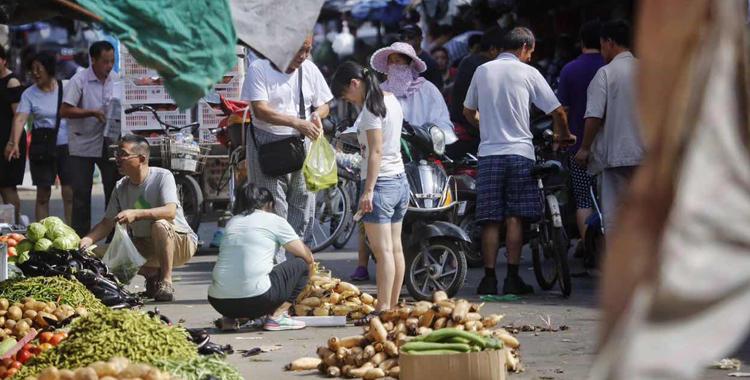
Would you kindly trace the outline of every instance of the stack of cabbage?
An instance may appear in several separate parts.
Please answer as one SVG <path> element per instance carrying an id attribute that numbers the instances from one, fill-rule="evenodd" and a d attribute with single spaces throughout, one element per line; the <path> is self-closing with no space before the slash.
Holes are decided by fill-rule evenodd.
<path id="1" fill-rule="evenodd" d="M 68 226 L 58 217 L 51 216 L 40 221 L 30 224 L 27 231 L 27 239 L 17 246 L 17 250 L 18 254 L 29 251 L 41 252 L 45 252 L 52 248 L 63 250 L 74 250 L 78 248 L 80 238 L 72 228 Z"/>

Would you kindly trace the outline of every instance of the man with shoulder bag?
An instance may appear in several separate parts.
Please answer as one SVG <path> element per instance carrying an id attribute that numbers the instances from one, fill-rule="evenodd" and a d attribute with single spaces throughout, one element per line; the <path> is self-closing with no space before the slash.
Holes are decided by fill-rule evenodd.
<path id="1" fill-rule="evenodd" d="M 312 45 L 312 36 L 308 37 L 286 70 L 280 71 L 270 61 L 263 59 L 255 61 L 249 68 L 242 98 L 251 102 L 253 121 L 247 140 L 248 177 L 257 187 L 269 189 L 275 198 L 275 214 L 287 219 L 299 236 L 304 236 L 311 214 L 314 198 L 307 189 L 302 171 L 302 167 L 311 141 L 321 137 L 323 132 L 320 119 L 327 117 L 329 112 L 328 102 L 332 100 L 333 96 L 322 74 L 314 63 L 308 60 Z M 276 259 L 277 263 L 285 260 L 281 252 Z"/>

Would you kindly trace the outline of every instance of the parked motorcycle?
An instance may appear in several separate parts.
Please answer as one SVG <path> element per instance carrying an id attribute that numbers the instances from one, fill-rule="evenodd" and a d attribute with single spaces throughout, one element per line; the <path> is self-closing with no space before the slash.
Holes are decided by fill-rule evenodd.
<path id="1" fill-rule="evenodd" d="M 454 223 L 465 205 L 457 200 L 455 182 L 445 171 L 439 158 L 444 157 L 445 145 L 445 134 L 436 126 L 427 124 L 420 126 L 405 125 L 402 131 L 402 149 L 405 162 L 405 169 L 410 189 L 410 197 L 408 209 L 403 222 L 402 239 L 406 261 L 405 282 L 408 291 L 415 299 L 424 300 L 430 299 L 435 290 L 443 290 L 452 298 L 464 284 L 467 271 L 466 254 L 470 248 L 471 240 L 465 231 Z"/>

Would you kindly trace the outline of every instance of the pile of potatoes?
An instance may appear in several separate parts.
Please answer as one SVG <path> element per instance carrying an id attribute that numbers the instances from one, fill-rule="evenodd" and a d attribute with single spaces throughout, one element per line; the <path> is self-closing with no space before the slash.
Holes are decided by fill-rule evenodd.
<path id="1" fill-rule="evenodd" d="M 507 369 L 517 372 L 521 370 L 519 355 L 519 341 L 505 329 L 498 327 L 504 316 L 496 314 L 482 316 L 479 312 L 484 304 L 472 304 L 462 299 L 448 299 L 446 292 L 438 291 L 433 296 L 433 302 L 421 301 L 411 305 L 403 305 L 396 309 L 383 312 L 379 317 L 371 319 L 369 325 L 363 327 L 363 335 L 341 338 L 333 337 L 328 340 L 327 345 L 317 348 L 317 358 L 299 358 L 286 367 L 290 370 L 308 370 L 317 369 L 330 377 L 340 377 L 375 379 L 387 376 L 395 378 L 399 377 L 398 356 L 400 347 L 415 337 L 429 334 L 435 330 L 446 328 L 453 328 L 476 333 L 483 336 L 492 336 L 502 341 L 505 348 Z"/>
<path id="2" fill-rule="evenodd" d="M 54 302 L 47 302 L 37 301 L 32 298 L 25 298 L 19 303 L 10 304 L 8 300 L 4 298 L 0 300 L 0 340 L 10 336 L 14 337 L 18 340 L 22 339 L 32 328 L 44 328 L 48 327 L 50 322 L 62 321 L 72 316 L 77 313 L 82 316 L 87 315 L 86 309 L 82 307 L 76 308 L 63 304 L 59 305 Z"/>
<path id="3" fill-rule="evenodd" d="M 26 380 L 76 380 L 80 379 L 93 380 L 100 379 L 115 380 L 119 379 L 136 380 L 176 380 L 178 379 L 165 372 L 146 364 L 133 363 L 124 358 L 114 358 L 107 362 L 97 362 L 93 363 L 87 367 L 79 368 L 73 371 L 64 369 L 60 370 L 54 367 L 51 367 L 44 370 L 36 377 L 30 377 Z"/>
<path id="4" fill-rule="evenodd" d="M 345 316 L 350 319 L 355 320 L 360 319 L 375 310 L 378 301 L 370 294 L 361 292 L 357 286 L 331 277 L 322 270 L 318 270 L 310 278 L 305 288 L 300 294 L 293 309 L 294 315 L 301 316 Z"/>

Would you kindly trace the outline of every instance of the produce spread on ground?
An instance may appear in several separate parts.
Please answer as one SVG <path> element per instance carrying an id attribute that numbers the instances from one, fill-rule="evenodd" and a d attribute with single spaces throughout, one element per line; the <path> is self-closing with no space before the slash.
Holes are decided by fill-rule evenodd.
<path id="1" fill-rule="evenodd" d="M 239 380 L 244 377 L 224 361 L 224 356 L 233 352 L 231 347 L 214 344 L 205 330 L 184 328 L 174 324 L 163 314 L 138 310 L 142 303 L 137 295 L 130 293 L 102 261 L 90 253 L 76 248 L 80 238 L 58 218 L 51 217 L 30 225 L 26 235 L 14 233 L 0 237 L 0 242 L 8 244 L 8 259 L 23 275 L 0 283 L 0 379 L 130 379 Z M 474 304 L 462 299 L 449 299 L 444 292 L 435 292 L 432 302 L 423 301 L 402 305 L 367 321 L 363 319 L 376 309 L 377 300 L 354 285 L 333 277 L 330 272 L 316 265 L 315 270 L 291 311 L 294 315 L 323 317 L 344 315 L 351 321 L 364 321 L 361 335 L 331 338 L 317 349 L 315 356 L 300 358 L 288 364 L 286 369 L 293 371 L 319 370 L 323 376 L 371 379 L 400 377 L 399 359 L 408 355 L 459 355 L 492 350 L 504 358 L 507 370 L 521 372 L 519 341 L 500 325 L 503 315 L 481 315 L 482 304 Z"/>
<path id="2" fill-rule="evenodd" d="M 14 278 L 0 282 L 0 378 L 51 380 L 81 379 L 206 380 L 239 380 L 243 377 L 222 359 L 232 349 L 211 343 L 206 330 L 185 328 L 172 324 L 169 318 L 156 312 L 146 312 L 137 308 L 143 305 L 138 295 L 130 293 L 102 261 L 89 252 L 77 249 L 80 237 L 58 218 L 50 217 L 29 226 L 25 234 L 13 233 L 0 237 L 0 242 L 8 246 L 8 260 L 18 272 Z"/>

